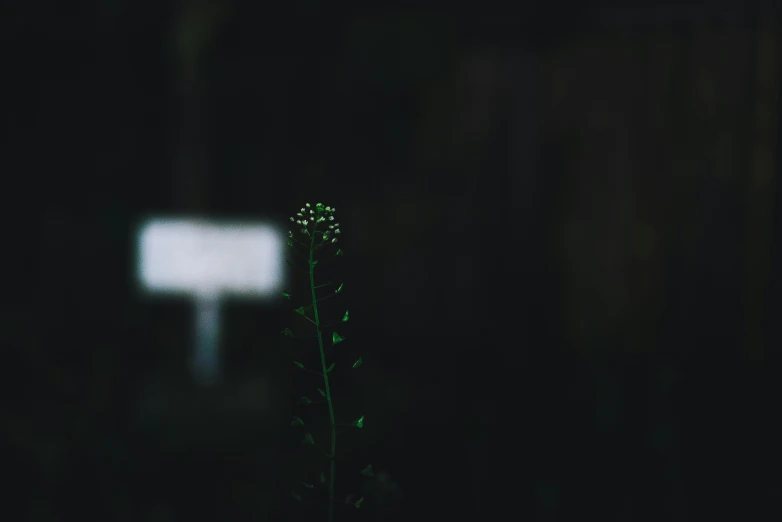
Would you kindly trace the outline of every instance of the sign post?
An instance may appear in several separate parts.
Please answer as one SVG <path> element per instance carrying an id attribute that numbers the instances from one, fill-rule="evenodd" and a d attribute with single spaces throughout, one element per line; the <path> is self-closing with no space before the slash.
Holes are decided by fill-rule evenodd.
<path id="1" fill-rule="evenodd" d="M 271 300 L 279 296 L 284 279 L 283 270 L 284 256 L 282 250 L 284 237 L 278 228 L 266 224 L 235 222 L 221 222 L 193 219 L 155 218 L 142 223 L 138 236 L 138 254 L 137 277 L 144 290 L 153 294 L 187 296 L 195 301 L 195 350 L 191 363 L 194 376 L 200 383 L 209 384 L 218 381 L 220 370 L 219 344 L 221 317 L 221 301 L 226 298 Z"/>

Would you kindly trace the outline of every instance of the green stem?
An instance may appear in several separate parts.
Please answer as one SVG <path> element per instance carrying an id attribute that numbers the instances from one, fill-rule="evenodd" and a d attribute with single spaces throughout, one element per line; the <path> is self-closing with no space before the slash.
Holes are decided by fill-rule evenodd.
<path id="1" fill-rule="evenodd" d="M 315 249 L 314 240 L 315 234 L 312 234 L 310 250 L 309 263 L 310 282 L 313 305 L 313 313 L 321 359 L 324 385 L 329 412 L 330 421 L 331 443 L 331 450 L 329 456 L 329 476 L 328 493 L 329 497 L 328 516 L 328 522 L 333 522 L 334 518 L 335 478 L 336 432 L 336 424 L 328 374 L 326 357 L 323 342 L 318 312 L 314 274 L 314 253 Z"/>

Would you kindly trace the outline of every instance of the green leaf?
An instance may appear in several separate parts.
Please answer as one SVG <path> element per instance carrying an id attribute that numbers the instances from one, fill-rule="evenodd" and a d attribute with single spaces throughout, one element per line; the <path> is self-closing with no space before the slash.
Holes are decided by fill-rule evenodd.
<path id="1" fill-rule="evenodd" d="M 311 266 L 313 266 L 317 265 L 318 261 L 319 260 L 314 260 L 311 262 Z"/>
<path id="2" fill-rule="evenodd" d="M 306 405 L 311 404 L 312 401 L 306 396 L 304 396 L 297 402 L 300 404 Z"/>
<path id="3" fill-rule="evenodd" d="M 355 508 L 360 508 L 360 506 L 364 499 L 364 497 L 360 497 L 354 504 Z"/>
<path id="4" fill-rule="evenodd" d="M 340 283 L 339 287 L 335 290 L 335 294 L 337 294 L 341 292 L 344 285 L 344 283 Z"/>
<path id="5" fill-rule="evenodd" d="M 306 317 L 305 312 L 305 308 L 302 306 L 293 311 L 299 314 Z"/>
<path id="6" fill-rule="evenodd" d="M 293 243 L 291 241 L 287 241 L 286 244 L 289 247 L 293 247 Z"/>
<path id="7" fill-rule="evenodd" d="M 325 484 L 326 480 L 325 474 L 322 471 L 320 474 L 320 482 L 321 484 Z"/>
<path id="8" fill-rule="evenodd" d="M 312 489 L 314 488 L 314 485 L 312 484 L 307 483 L 303 481 L 300 482 L 305 488 Z"/>
<path id="9" fill-rule="evenodd" d="M 303 501 L 301 496 L 298 494 L 294 492 L 291 492 L 291 496 L 296 500 L 300 502 L 302 502 Z"/>
<path id="10" fill-rule="evenodd" d="M 288 337 L 293 337 L 292 331 L 288 328 L 285 328 L 281 333 L 281 335 Z"/>
<path id="11" fill-rule="evenodd" d="M 340 249 L 338 249 L 335 254 L 335 256 L 339 256 L 343 255 L 343 251 Z"/>
<path id="12" fill-rule="evenodd" d="M 292 421 L 291 423 L 291 427 L 302 426 L 304 426 L 304 422 L 298 416 L 294 416 Z"/>
<path id="13" fill-rule="evenodd" d="M 363 415 L 353 423 L 358 428 L 363 428 L 364 422 L 364 417 Z"/>
<path id="14" fill-rule="evenodd" d="M 368 464 L 360 473 L 362 476 L 369 477 L 373 477 L 375 476 L 372 465 Z"/>
<path id="15" fill-rule="evenodd" d="M 307 433 L 304 438 L 303 441 L 304 444 L 309 445 L 314 445 L 315 443 L 313 436 L 309 433 Z"/>
<path id="16" fill-rule="evenodd" d="M 344 338 L 340 336 L 337 332 L 333 332 L 332 337 L 332 344 L 337 344 L 345 340 Z"/>
<path id="17" fill-rule="evenodd" d="M 289 299 L 291 298 L 290 294 L 289 294 L 286 292 L 282 292 L 282 295 L 287 298 Z"/>
<path id="18" fill-rule="evenodd" d="M 330 373 L 334 368 L 335 367 L 335 363 L 332 363 L 326 371 L 326 373 Z"/>
<path id="19" fill-rule="evenodd" d="M 363 359 L 360 357 L 359 359 L 355 361 L 352 367 L 355 369 L 359 367 L 363 364 Z"/>
<path id="20" fill-rule="evenodd" d="M 304 365 L 301 363 L 297 361 L 293 361 L 293 364 L 300 368 L 301 369 L 305 369 Z"/>
<path id="21" fill-rule="evenodd" d="M 324 397 L 326 397 L 326 395 L 325 391 L 319 388 L 318 387 L 318 392 Z"/>
<path id="22" fill-rule="evenodd" d="M 342 322 L 347 322 L 349 319 L 349 312 L 347 309 L 342 319 Z"/>

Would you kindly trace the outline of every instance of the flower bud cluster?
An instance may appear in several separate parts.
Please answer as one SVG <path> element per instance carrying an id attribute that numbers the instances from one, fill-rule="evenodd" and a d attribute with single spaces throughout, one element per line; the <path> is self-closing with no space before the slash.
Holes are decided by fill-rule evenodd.
<path id="1" fill-rule="evenodd" d="M 289 218 L 290 222 L 300 227 L 299 232 L 311 238 L 319 234 L 321 235 L 321 244 L 326 242 L 335 243 L 338 241 L 337 235 L 342 234 L 338 223 L 333 223 L 335 219 L 334 215 L 336 208 L 318 203 L 313 207 L 308 203 L 305 204 L 296 215 Z M 288 237 L 293 238 L 293 231 L 288 231 Z"/>

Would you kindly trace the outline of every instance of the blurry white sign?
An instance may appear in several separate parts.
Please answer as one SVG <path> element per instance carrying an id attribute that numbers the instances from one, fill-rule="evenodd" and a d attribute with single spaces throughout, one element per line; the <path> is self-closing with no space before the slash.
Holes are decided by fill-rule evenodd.
<path id="1" fill-rule="evenodd" d="M 157 292 L 197 295 L 213 295 L 258 298 L 274 295 L 281 285 L 282 277 L 284 236 L 276 229 L 267 225 L 209 222 L 197 220 L 153 219 L 143 225 L 139 236 L 139 277 L 146 290 Z"/>
<path id="2" fill-rule="evenodd" d="M 284 277 L 283 270 L 284 257 L 282 249 L 286 240 L 278 228 L 269 225 L 235 222 L 217 222 L 195 219 L 159 219 L 147 220 L 140 228 L 138 239 L 138 280 L 146 291 L 154 293 L 192 296 L 196 306 L 196 348 L 193 364 L 197 379 L 206 382 L 214 382 L 219 372 L 219 355 L 220 301 L 222 297 L 269 299 L 279 296 Z"/>

